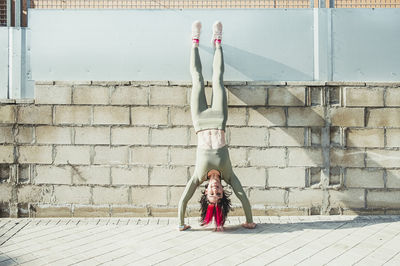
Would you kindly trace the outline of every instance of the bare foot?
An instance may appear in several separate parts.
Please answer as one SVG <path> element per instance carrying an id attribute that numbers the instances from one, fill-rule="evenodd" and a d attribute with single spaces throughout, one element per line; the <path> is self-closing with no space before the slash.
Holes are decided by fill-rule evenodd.
<path id="1" fill-rule="evenodd" d="M 191 226 L 187 225 L 183 225 L 183 227 L 179 227 L 179 231 L 184 231 L 191 228 Z"/>
<path id="2" fill-rule="evenodd" d="M 246 223 L 248 222 L 244 223 L 243 222 L 242 227 L 249 229 L 253 229 L 257 226 L 256 225 L 255 223 Z"/>

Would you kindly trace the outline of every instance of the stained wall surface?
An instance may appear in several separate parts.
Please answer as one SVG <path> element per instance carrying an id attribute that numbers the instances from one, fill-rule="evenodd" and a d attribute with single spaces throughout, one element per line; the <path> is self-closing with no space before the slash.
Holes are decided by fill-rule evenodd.
<path id="1" fill-rule="evenodd" d="M 3 101 L 0 105 L 0 197 L 1 215 L 6 217 L 47 216 L 176 216 L 178 200 L 194 168 L 197 139 L 192 126 L 189 103 L 191 84 L 183 82 L 57 82 L 36 82 L 34 100 Z M 262 215 L 359 214 L 391 214 L 400 212 L 400 83 L 284 82 L 225 82 L 228 94 L 229 116 L 226 134 L 233 166 L 252 204 L 254 214 Z M 189 204 L 188 215 L 198 215 L 199 188 Z M 241 213 L 241 203 L 232 195 L 236 215 Z M 211 91 L 207 86 L 207 97 L 210 101 Z"/>

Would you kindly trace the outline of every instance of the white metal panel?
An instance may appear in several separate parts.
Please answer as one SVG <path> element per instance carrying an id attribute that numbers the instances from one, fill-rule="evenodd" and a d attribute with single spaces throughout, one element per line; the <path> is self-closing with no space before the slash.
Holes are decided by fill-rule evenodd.
<path id="1" fill-rule="evenodd" d="M 0 27 L 0 98 L 4 99 L 8 98 L 8 46 L 9 42 L 8 35 L 9 35 L 7 27 Z"/>
<path id="2" fill-rule="evenodd" d="M 332 9 L 333 47 L 333 79 L 341 81 L 400 81 L 400 9 Z"/>
<path id="3" fill-rule="evenodd" d="M 281 10 L 202 10 L 29 10 L 29 24 L 32 32 L 31 43 L 31 64 L 33 80 L 190 80 L 189 65 L 189 58 L 191 46 L 191 23 L 197 19 L 203 22 L 200 50 L 205 79 L 210 81 L 213 49 L 210 42 L 213 22 L 220 19 L 224 25 L 223 45 L 225 60 L 225 80 L 313 80 L 313 14 L 312 9 Z"/>

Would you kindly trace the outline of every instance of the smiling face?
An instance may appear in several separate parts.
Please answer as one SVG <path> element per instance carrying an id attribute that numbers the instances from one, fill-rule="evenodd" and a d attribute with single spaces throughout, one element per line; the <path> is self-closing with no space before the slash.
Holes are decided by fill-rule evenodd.
<path id="1" fill-rule="evenodd" d="M 220 179 L 219 175 L 215 173 L 214 173 L 210 175 L 209 179 L 209 183 L 205 191 L 205 193 L 207 197 L 207 199 L 210 203 L 215 204 L 223 197 L 223 188 Z"/>

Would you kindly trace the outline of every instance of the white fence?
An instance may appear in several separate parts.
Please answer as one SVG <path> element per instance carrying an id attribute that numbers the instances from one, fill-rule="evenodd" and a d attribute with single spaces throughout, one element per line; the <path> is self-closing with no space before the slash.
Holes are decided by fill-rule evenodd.
<path id="1" fill-rule="evenodd" d="M 45 10 L 33 9 L 29 11 L 28 28 L 0 28 L 0 98 L 33 97 L 33 80 L 167 80 L 190 81 L 189 60 L 191 42 L 190 27 L 193 20 L 201 20 L 203 24 L 200 49 L 205 79 L 210 79 L 213 48 L 210 43 L 212 22 L 220 19 L 224 24 L 225 80 L 328 81 L 400 81 L 400 9 L 302 9 L 226 10 L 220 9 L 200 10 Z"/>

